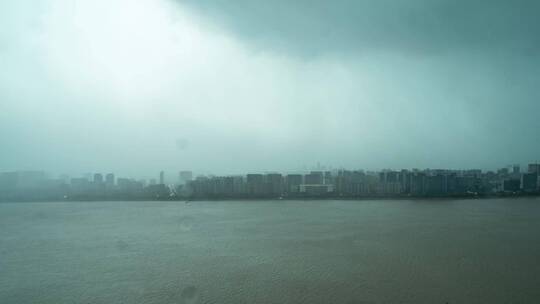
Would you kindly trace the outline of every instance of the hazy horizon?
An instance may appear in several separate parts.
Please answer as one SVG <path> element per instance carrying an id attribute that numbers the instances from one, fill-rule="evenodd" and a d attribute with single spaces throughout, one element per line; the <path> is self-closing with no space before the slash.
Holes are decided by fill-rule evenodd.
<path id="1" fill-rule="evenodd" d="M 161 171 L 189 170 L 219 174 L 298 170 L 318 164 L 355 169 L 413 168 L 494 169 L 516 163 L 523 165 L 540 159 L 540 92 L 540 34 L 539 3 L 535 1 L 475 1 L 459 2 L 447 0 L 375 1 L 245 1 L 169 0 L 113 1 L 23 0 L 0 2 L 0 171 L 43 170 L 54 173 L 112 172 L 128 176 L 155 176 Z"/>

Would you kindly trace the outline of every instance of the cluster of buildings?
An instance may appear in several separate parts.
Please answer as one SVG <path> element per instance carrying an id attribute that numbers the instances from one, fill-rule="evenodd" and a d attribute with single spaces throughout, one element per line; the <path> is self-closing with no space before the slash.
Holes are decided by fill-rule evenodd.
<path id="1" fill-rule="evenodd" d="M 52 200 L 106 200 L 127 199 L 131 200 L 146 199 L 150 200 L 155 199 L 168 199 L 172 197 L 171 187 L 165 183 L 164 176 L 164 171 L 160 172 L 159 181 L 154 178 L 148 179 L 116 178 L 113 173 L 104 174 L 100 173 L 91 174 L 87 174 L 81 177 L 71 178 L 65 175 L 55 178 L 50 178 L 42 171 L 17 171 L 0 173 L 0 201 Z"/>
<path id="2" fill-rule="evenodd" d="M 48 178 L 44 172 L 38 171 L 5 172 L 0 174 L 0 200 L 8 201 L 27 200 L 92 200 L 127 199 L 131 200 L 144 199 L 148 200 L 189 199 L 269 198 L 352 198 L 375 197 L 446 197 L 500 195 L 519 195 L 540 194 L 540 164 L 530 164 L 524 172 L 516 165 L 503 168 L 496 171 L 427 169 L 423 170 L 383 170 L 378 172 L 358 170 L 338 170 L 326 171 L 322 170 L 291 174 L 272 173 L 223 176 L 194 176 L 191 171 L 180 171 L 173 182 L 167 182 L 163 170 L 159 175 L 159 179 L 140 179 L 116 178 L 113 173 L 105 174 L 97 173 L 75 178 L 64 176 L 54 179 Z"/>
<path id="3" fill-rule="evenodd" d="M 305 174 L 289 174 L 283 175 L 279 173 L 255 174 L 248 174 L 244 176 L 200 176 L 183 186 L 177 188 L 177 195 L 190 198 L 207 198 L 211 199 L 228 198 L 309 198 L 317 197 L 340 198 L 385 197 L 437 197 L 524 194 L 537 194 L 540 190 L 540 164 L 530 164 L 526 172 L 521 172 L 520 166 L 516 165 L 498 170 L 485 172 L 481 170 L 399 170 L 385 170 L 377 172 L 358 170 L 313 171 Z"/>

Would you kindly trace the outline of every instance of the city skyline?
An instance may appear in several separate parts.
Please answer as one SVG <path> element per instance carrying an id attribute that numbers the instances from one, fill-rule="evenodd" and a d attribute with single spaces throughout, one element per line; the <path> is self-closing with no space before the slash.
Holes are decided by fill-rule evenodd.
<path id="1" fill-rule="evenodd" d="M 292 199 L 305 198 L 361 198 L 384 197 L 390 198 L 425 197 L 476 197 L 536 195 L 540 194 L 540 163 L 530 163 L 523 169 L 517 164 L 500 168 L 494 171 L 483 171 L 479 169 L 452 170 L 448 169 L 388 169 L 377 171 L 342 169 L 330 169 L 318 164 L 315 170 L 292 173 L 274 172 L 227 175 L 203 175 L 184 170 L 176 172 L 176 178 L 165 178 L 165 170 L 159 171 L 159 178 L 133 178 L 122 176 L 117 176 L 113 173 L 88 173 L 81 177 L 71 177 L 64 175 L 53 179 L 42 171 L 28 171 L 0 172 L 0 200 L 48 200 L 52 199 L 75 200 L 98 200 L 139 199 L 156 200 L 200 199 L 233 199 L 288 198 Z"/>
<path id="2" fill-rule="evenodd" d="M 131 174 L 114 170 L 86 170 L 82 172 L 59 172 L 33 168 L 27 169 L 4 170 L 0 169 L 0 173 L 5 172 L 42 172 L 50 177 L 84 177 L 89 179 L 96 174 L 103 174 L 101 175 L 111 174 L 120 175 L 135 179 L 155 180 L 158 181 L 162 172 L 165 181 L 175 181 L 182 178 L 178 175 L 190 173 L 193 178 L 197 176 L 225 176 L 244 175 L 250 173 L 259 173 L 263 174 L 270 173 L 280 173 L 285 174 L 292 173 L 304 173 L 312 171 L 327 171 L 350 170 L 359 170 L 367 172 L 374 172 L 400 170 L 408 170 L 412 171 L 417 170 L 446 170 L 455 171 L 480 170 L 483 172 L 496 172 L 502 169 L 507 169 L 511 171 L 517 166 L 521 171 L 525 170 L 532 164 L 540 164 L 540 161 L 531 161 L 523 163 L 514 163 L 487 168 L 477 167 L 460 167 L 456 168 L 444 167 L 426 167 L 422 168 L 416 167 L 404 167 L 400 168 L 392 167 L 377 167 L 379 168 L 334 166 L 323 164 L 320 162 L 309 166 L 305 165 L 287 169 L 270 169 L 250 170 L 246 171 L 242 170 L 236 170 L 222 172 L 209 170 L 179 169 L 175 170 L 162 168 L 149 173 L 141 174 Z"/>
<path id="3" fill-rule="evenodd" d="M 130 178 L 137 179 L 154 180 L 158 181 L 162 172 L 166 181 L 175 181 L 182 178 L 178 176 L 183 173 L 191 173 L 193 178 L 199 176 L 225 176 L 244 175 L 250 173 L 264 174 L 269 173 L 280 173 L 285 174 L 304 173 L 312 171 L 358 170 L 368 172 L 375 172 L 401 170 L 419 171 L 426 170 L 444 170 L 455 171 L 480 170 L 483 172 L 496 172 L 502 169 L 507 169 L 511 172 L 516 165 L 521 171 L 526 170 L 532 164 L 540 164 L 540 161 L 533 161 L 529 162 L 508 164 L 489 168 L 473 167 L 466 168 L 464 167 L 453 168 L 445 167 L 426 167 L 422 168 L 416 167 L 405 167 L 401 168 L 389 167 L 381 167 L 377 168 L 332 166 L 319 163 L 309 166 L 305 165 L 292 169 L 270 169 L 250 170 L 246 171 L 240 170 L 235 170 L 222 172 L 209 170 L 200 171 L 191 169 L 159 169 L 147 174 L 131 174 L 119 171 L 111 170 L 86 170 L 82 172 L 60 172 L 33 168 L 27 169 L 18 169 L 10 170 L 0 169 L 0 173 L 4 172 L 41 172 L 50 177 L 84 177 L 92 180 L 95 174 L 102 174 L 104 179 L 107 174 L 121 175 Z"/>

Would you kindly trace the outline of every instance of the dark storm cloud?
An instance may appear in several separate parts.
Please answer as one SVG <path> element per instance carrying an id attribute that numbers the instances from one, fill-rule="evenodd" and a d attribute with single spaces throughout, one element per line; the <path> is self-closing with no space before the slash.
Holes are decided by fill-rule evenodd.
<path id="1" fill-rule="evenodd" d="M 180 1 L 202 14 L 210 17 L 241 37 L 255 42 L 263 48 L 294 50 L 307 54 L 318 54 L 326 52 L 359 52 L 375 48 L 391 49 L 400 52 L 439 52 L 462 46 L 469 48 L 502 48 L 532 54 L 539 51 L 540 39 L 540 2 L 531 0 L 515 1 L 493 0 L 489 1 L 421 0 L 398 1 L 394 0 L 343 0 L 339 1 L 305 0 L 290 1 L 286 0 L 239 0 L 235 1 L 219 0 L 184 0 Z"/>
<path id="2" fill-rule="evenodd" d="M 477 164 L 482 158 L 491 164 L 519 159 L 526 161 L 540 153 L 540 142 L 532 140 L 540 127 L 538 116 L 540 109 L 540 57 L 540 1 L 470 0 L 346 0 L 334 1 L 312 0 L 236 0 L 177 0 L 199 14 L 224 29 L 253 49 L 264 53 L 273 52 L 303 61 L 332 60 L 340 62 L 350 70 L 364 73 L 371 81 L 366 90 L 377 90 L 368 98 L 371 105 L 391 104 L 390 108 L 402 108 L 410 112 L 390 117 L 376 110 L 367 114 L 396 127 L 390 134 L 400 134 L 393 140 L 379 136 L 378 141 L 395 142 L 402 140 L 412 143 L 413 149 L 409 154 L 420 159 L 420 146 L 430 147 L 435 160 L 445 154 L 447 159 L 457 156 L 462 164 L 473 158 Z M 410 125 L 432 131 L 424 134 Z M 443 151 L 435 152 L 436 147 L 443 147 Z M 374 132 L 380 132 L 380 127 L 373 127 Z M 520 147 L 510 151 L 508 147 Z"/>

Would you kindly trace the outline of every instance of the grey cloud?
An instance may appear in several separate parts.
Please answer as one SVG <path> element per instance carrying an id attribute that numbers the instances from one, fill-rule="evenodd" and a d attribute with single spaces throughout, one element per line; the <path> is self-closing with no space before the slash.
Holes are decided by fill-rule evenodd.
<path id="1" fill-rule="evenodd" d="M 287 1 L 245 0 L 232 1 L 222 0 L 185 0 L 180 2 L 213 19 L 241 37 L 257 43 L 260 47 L 281 50 L 292 50 L 306 54 L 316 55 L 328 52 L 360 52 L 376 48 L 390 49 L 399 52 L 443 52 L 448 49 L 464 46 L 468 48 L 507 48 L 527 53 L 537 52 L 540 44 L 540 2 L 528 0 L 516 1 L 494 0 L 490 1 L 420 0 L 401 1 L 391 0 L 342 0 L 338 1 L 308 0 Z"/>

